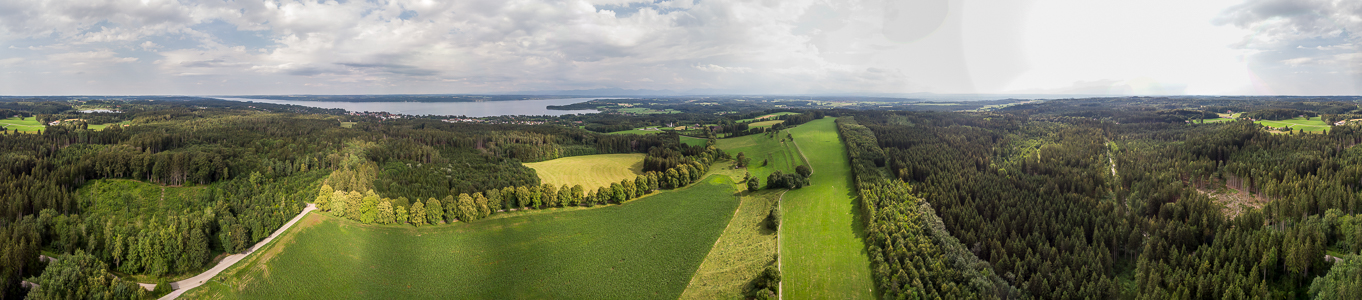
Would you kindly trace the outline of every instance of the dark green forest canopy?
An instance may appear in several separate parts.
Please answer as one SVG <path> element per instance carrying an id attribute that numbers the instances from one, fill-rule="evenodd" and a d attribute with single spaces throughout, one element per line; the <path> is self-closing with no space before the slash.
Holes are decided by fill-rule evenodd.
<path id="1" fill-rule="evenodd" d="M 858 188 L 858 203 L 878 292 L 887 297 L 981 298 L 1299 298 L 1314 295 L 1353 295 L 1347 282 L 1358 282 L 1357 267 L 1325 260 L 1325 254 L 1350 261 L 1362 248 L 1362 151 L 1362 124 L 1335 125 L 1323 133 L 1272 134 L 1250 121 L 1200 122 L 1229 112 L 1280 117 L 1320 115 L 1329 123 L 1362 118 L 1356 97 L 1136 97 L 976 103 L 928 112 L 909 112 L 911 104 L 884 104 L 881 99 L 860 99 L 853 105 L 833 104 L 835 99 L 804 99 L 799 102 L 738 99 L 709 102 L 680 99 L 647 99 L 641 107 L 679 112 L 647 115 L 609 113 L 547 117 L 490 117 L 502 124 L 446 123 L 435 117 L 392 119 L 298 106 L 173 97 L 0 97 L 0 113 L 49 120 L 83 119 L 45 128 L 40 134 L 9 132 L 0 135 L 0 291 L 8 298 L 24 297 L 19 279 L 38 278 L 46 266 L 37 260 L 39 251 L 79 257 L 80 263 L 127 275 L 172 276 L 200 271 L 218 254 L 237 252 L 273 231 L 315 198 L 323 182 L 344 183 L 344 190 L 407 199 L 392 208 L 445 198 L 445 207 L 465 206 L 464 195 L 501 199 L 499 207 L 525 207 L 515 190 L 550 190 L 522 163 L 589 154 L 647 153 L 646 163 L 669 186 L 685 185 L 721 156 L 712 147 L 681 145 L 677 135 L 717 138 L 763 133 L 832 115 L 847 146 Z M 694 129 L 653 134 L 606 135 L 601 133 L 660 125 L 693 125 Z M 743 120 L 779 112 L 793 112 L 772 128 L 748 128 Z M 628 199 L 612 189 L 578 192 L 592 204 Z M 81 107 L 117 107 L 117 113 L 78 113 Z M 88 125 L 120 122 L 128 124 L 92 131 Z M 49 280 L 71 282 L 77 277 L 48 276 Z M 658 185 L 658 177 L 636 180 Z M 121 283 L 99 287 L 119 290 Z"/>

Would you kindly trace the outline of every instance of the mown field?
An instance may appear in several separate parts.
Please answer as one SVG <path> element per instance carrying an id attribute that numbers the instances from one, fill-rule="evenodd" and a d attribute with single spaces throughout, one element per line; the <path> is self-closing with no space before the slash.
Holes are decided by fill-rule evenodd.
<path id="1" fill-rule="evenodd" d="M 855 214 L 853 184 L 848 155 L 836 130 L 834 118 L 828 117 L 804 124 L 789 130 L 801 150 L 810 160 L 813 173 L 810 179 L 810 186 L 787 192 L 782 199 L 783 217 L 781 232 L 781 252 L 784 299 L 866 299 L 875 298 L 869 260 L 866 254 L 864 243 L 859 236 L 862 226 Z"/>
<path id="2" fill-rule="evenodd" d="M 728 226 L 692 278 L 680 299 L 744 299 L 744 288 L 768 266 L 775 263 L 777 251 L 777 237 L 774 230 L 767 228 L 769 211 L 776 205 L 782 190 L 761 190 L 754 193 L 742 193 L 740 206 Z"/>
<path id="3" fill-rule="evenodd" d="M 6 130 L 19 130 L 20 132 L 31 133 L 35 133 L 46 128 L 44 125 L 38 123 L 35 117 L 29 117 L 22 120 L 18 118 L 11 117 L 6 119 L 0 120 L 0 126 L 6 127 Z"/>
<path id="4" fill-rule="evenodd" d="M 1273 121 L 1267 120 L 1257 121 L 1256 123 L 1276 128 L 1284 127 L 1288 127 L 1294 130 L 1304 130 L 1307 132 L 1323 132 L 1329 129 L 1331 126 L 1322 121 L 1321 117 L 1305 118 L 1298 117 L 1294 119 Z"/>
<path id="5" fill-rule="evenodd" d="M 794 172 L 795 166 L 803 165 L 804 161 L 799 155 L 793 144 L 789 143 L 787 136 L 788 130 L 779 132 L 774 135 L 760 134 L 716 140 L 716 146 L 728 153 L 735 159 L 739 153 L 743 153 L 749 160 L 748 171 L 761 181 L 761 186 L 765 187 L 767 176 L 777 170 L 787 173 Z"/>
<path id="6" fill-rule="evenodd" d="M 559 186 L 566 184 L 570 186 L 578 184 L 592 191 L 598 187 L 608 187 L 612 183 L 616 183 L 626 179 L 633 179 L 642 174 L 644 154 L 636 153 L 629 154 L 607 154 L 566 157 L 540 162 L 523 164 L 534 169 L 543 183 Z"/>
<path id="7" fill-rule="evenodd" d="M 713 175 L 690 187 L 641 198 L 622 205 L 568 212 L 486 220 L 464 224 L 418 228 L 364 225 L 313 213 L 282 237 L 203 286 L 185 294 L 185 299 L 616 299 L 677 299 L 739 205 L 734 196 L 733 182 L 726 176 Z"/>

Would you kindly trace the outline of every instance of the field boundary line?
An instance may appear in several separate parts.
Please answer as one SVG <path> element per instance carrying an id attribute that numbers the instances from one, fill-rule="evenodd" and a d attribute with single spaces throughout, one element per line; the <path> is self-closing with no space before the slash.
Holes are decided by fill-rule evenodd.
<path id="1" fill-rule="evenodd" d="M 805 166 L 809 166 L 809 170 L 813 170 L 813 165 L 809 163 L 809 157 L 805 157 L 804 153 L 804 149 L 799 149 L 799 143 L 794 141 L 792 137 L 789 142 L 794 144 L 794 151 L 798 151 L 799 155 L 799 158 L 803 158 L 801 159 L 804 160 L 804 164 Z"/>
<path id="2" fill-rule="evenodd" d="M 783 254 L 781 245 L 783 244 L 783 228 L 785 223 L 782 219 L 779 224 L 778 223 L 777 236 L 777 266 L 778 270 L 781 274 L 782 279 L 778 284 L 778 299 L 783 299 L 784 294 L 783 289 L 783 284 L 785 275 L 782 262 L 785 257 Z M 776 203 L 777 208 L 781 211 L 782 218 L 785 214 L 783 210 L 783 197 L 788 190 L 782 191 Z"/>

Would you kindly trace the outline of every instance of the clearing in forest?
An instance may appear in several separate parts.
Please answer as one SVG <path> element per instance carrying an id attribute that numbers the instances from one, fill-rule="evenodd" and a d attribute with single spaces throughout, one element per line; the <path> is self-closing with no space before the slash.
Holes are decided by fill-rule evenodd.
<path id="1" fill-rule="evenodd" d="M 762 183 L 761 187 L 765 187 L 767 176 L 778 170 L 785 173 L 793 173 L 796 166 L 806 164 L 787 136 L 788 130 L 774 133 L 756 134 L 733 138 L 720 139 L 716 141 L 716 146 L 735 158 L 739 153 L 743 153 L 745 157 L 749 159 L 747 170 Z"/>
<path id="2" fill-rule="evenodd" d="M 677 299 L 729 221 L 739 203 L 734 194 L 733 182 L 726 176 L 713 175 L 690 187 L 658 193 L 623 204 L 593 209 L 486 220 L 452 226 L 410 227 L 362 224 L 314 213 L 302 222 L 319 222 L 299 230 L 291 230 L 279 239 L 292 243 L 272 243 L 252 256 L 273 253 L 267 262 L 249 258 L 202 286 L 185 294 L 185 299 L 373 299 Z"/>
<path id="3" fill-rule="evenodd" d="M 36 117 L 28 117 L 22 120 L 19 118 L 11 117 L 6 119 L 0 120 L 0 127 L 3 127 L 7 130 L 18 130 L 25 133 L 36 133 L 41 130 L 46 129 L 44 125 L 38 122 Z"/>
<path id="4" fill-rule="evenodd" d="M 779 124 L 784 122 L 784 120 L 775 120 L 771 121 L 766 121 L 754 122 L 750 124 L 749 123 L 749 128 L 755 128 L 770 127 L 774 125 Z"/>
<path id="5" fill-rule="evenodd" d="M 809 122 L 789 130 L 798 146 L 809 159 L 813 171 L 809 186 L 787 192 L 782 199 L 783 218 L 780 241 L 784 299 L 874 299 L 873 283 L 869 261 L 861 235 L 862 225 L 858 220 L 854 204 L 853 184 L 848 155 L 835 127 L 834 118 L 829 117 Z"/>
<path id="6" fill-rule="evenodd" d="M 707 139 L 691 137 L 687 136 L 679 136 L 680 142 L 687 145 L 696 146 L 705 146 L 707 142 Z"/>
<path id="7" fill-rule="evenodd" d="M 555 186 L 561 186 L 565 184 L 570 186 L 579 184 L 590 191 L 600 187 L 608 187 L 612 184 L 627 179 L 631 180 L 643 174 L 643 161 L 646 154 L 632 153 L 628 154 L 604 154 L 566 157 L 540 162 L 523 164 L 535 170 L 542 183 L 551 184 Z"/>
<path id="8" fill-rule="evenodd" d="M 1274 128 L 1288 127 L 1293 130 L 1304 130 L 1307 132 L 1323 132 L 1332 127 L 1328 124 L 1325 124 L 1320 117 L 1306 118 L 1297 117 L 1289 120 L 1278 120 L 1274 121 L 1270 120 L 1266 120 L 1256 121 L 1256 123 Z"/>

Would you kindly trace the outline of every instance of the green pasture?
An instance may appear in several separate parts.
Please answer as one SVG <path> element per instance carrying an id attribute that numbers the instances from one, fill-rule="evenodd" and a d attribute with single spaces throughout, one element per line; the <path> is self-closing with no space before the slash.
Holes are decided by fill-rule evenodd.
<path id="1" fill-rule="evenodd" d="M 778 170 L 787 173 L 793 173 L 796 166 L 805 164 L 797 151 L 787 138 L 788 130 L 779 132 L 773 135 L 763 134 L 756 134 L 733 138 L 718 139 L 715 146 L 722 149 L 735 159 L 740 152 L 750 159 L 747 169 L 753 176 L 759 179 L 764 187 L 768 176 Z"/>
<path id="2" fill-rule="evenodd" d="M 688 145 L 695 146 L 705 146 L 708 140 L 707 139 L 691 137 L 687 136 L 679 136 L 681 143 Z"/>
<path id="3" fill-rule="evenodd" d="M 786 115 L 800 114 L 793 112 L 779 112 L 777 113 L 769 114 L 750 119 L 741 119 L 734 122 L 753 122 L 759 120 Z"/>
<path id="4" fill-rule="evenodd" d="M 570 186 L 579 184 L 589 190 L 594 190 L 599 187 L 608 187 L 613 183 L 617 183 L 627 179 L 631 180 L 642 174 L 643 161 L 646 154 L 638 153 L 628 154 L 604 154 L 566 157 L 540 162 L 523 164 L 535 170 L 542 183 L 551 184 L 555 186 L 569 185 Z"/>
<path id="5" fill-rule="evenodd" d="M 783 218 L 781 230 L 781 259 L 783 266 L 783 297 L 787 299 L 869 299 L 875 297 L 869 261 L 860 233 L 862 229 L 855 212 L 853 184 L 848 155 L 835 127 L 834 118 L 829 117 L 804 124 L 789 130 L 801 150 L 809 159 L 813 171 L 809 186 L 787 192 L 782 199 Z"/>
<path id="6" fill-rule="evenodd" d="M 1215 123 L 1230 122 L 1235 120 L 1236 119 L 1224 118 L 1209 118 L 1200 120 L 1204 123 Z"/>
<path id="7" fill-rule="evenodd" d="M 656 126 L 652 127 L 644 127 L 636 128 L 628 130 L 618 131 L 607 133 L 608 134 L 641 134 L 639 135 L 648 134 L 652 134 L 661 133 L 665 131 L 669 131 L 669 129 L 663 129 L 666 127 L 659 127 Z M 658 130 L 642 130 L 648 128 L 655 128 Z"/>
<path id="8" fill-rule="evenodd" d="M 1275 128 L 1288 127 L 1294 130 L 1304 130 L 1307 132 L 1323 132 L 1329 129 L 1331 126 L 1324 123 L 1320 117 L 1306 118 L 1297 117 L 1289 120 L 1275 120 L 1277 121 L 1267 120 L 1257 121 L 1256 123 Z"/>
<path id="9" fill-rule="evenodd" d="M 14 130 L 18 130 L 25 133 L 36 133 L 39 131 L 44 130 L 46 126 L 39 123 L 35 117 L 29 117 L 23 119 L 12 117 L 6 119 L 0 120 L 0 125 L 11 131 Z"/>
<path id="10" fill-rule="evenodd" d="M 424 227 L 366 225 L 313 213 L 279 238 L 204 285 L 185 294 L 184 299 L 658 299 L 677 299 L 740 205 L 729 177 L 715 175 L 687 188 L 659 193 L 620 205 L 574 211 L 485 220 L 464 224 Z"/>
<path id="11" fill-rule="evenodd" d="M 766 121 L 754 122 L 750 124 L 749 123 L 749 128 L 755 128 L 770 127 L 784 122 L 784 120 L 775 120 L 771 121 Z"/>

